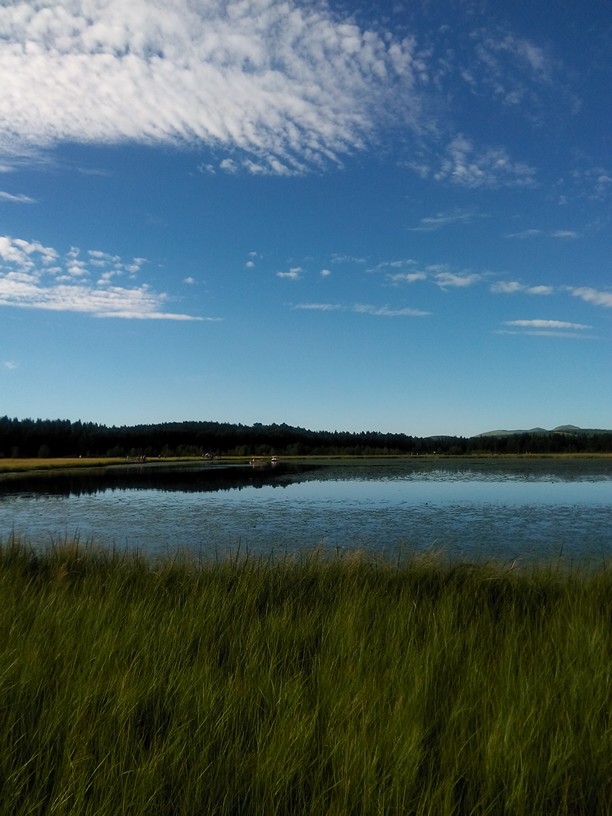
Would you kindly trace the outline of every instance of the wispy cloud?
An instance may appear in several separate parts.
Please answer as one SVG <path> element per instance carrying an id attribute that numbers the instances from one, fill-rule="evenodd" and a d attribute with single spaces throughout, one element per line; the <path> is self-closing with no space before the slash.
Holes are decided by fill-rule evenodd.
<path id="1" fill-rule="evenodd" d="M 505 238 L 525 239 L 545 237 L 556 239 L 575 239 L 580 237 L 580 233 L 574 230 L 561 229 L 553 230 L 544 230 L 532 228 L 515 233 L 508 233 Z"/>
<path id="2" fill-rule="evenodd" d="M 125 262 L 120 257 L 98 250 L 90 250 L 82 256 L 78 248 L 73 247 L 62 256 L 55 248 L 43 245 L 39 242 L 0 236 L 0 306 L 67 312 L 78 312 L 94 316 L 138 319 L 201 320 L 201 318 L 165 310 L 170 299 L 167 294 L 153 291 L 146 283 L 127 285 L 136 277 L 145 261 L 142 257 Z"/>
<path id="3" fill-rule="evenodd" d="M 576 339 L 585 340 L 594 338 L 583 333 L 593 327 L 585 324 L 551 319 L 519 319 L 515 320 L 505 321 L 503 325 L 510 328 L 505 329 L 501 329 L 496 333 L 501 334 L 542 337 L 550 337 Z"/>
<path id="4" fill-rule="evenodd" d="M 398 317 L 423 317 L 428 316 L 432 313 L 425 311 L 409 307 L 389 307 L 388 305 L 378 306 L 367 304 L 358 303 L 350 305 L 323 303 L 304 303 L 297 304 L 292 308 L 299 310 L 328 312 L 337 311 L 348 312 L 379 317 L 397 318 Z"/>
<path id="5" fill-rule="evenodd" d="M 331 264 L 357 264 L 359 265 L 367 263 L 367 259 L 363 257 L 359 256 L 354 256 L 346 254 L 334 253 L 331 258 Z"/>
<path id="6" fill-rule="evenodd" d="M 562 329 L 583 330 L 593 328 L 584 324 L 556 320 L 540 319 L 520 319 L 518 320 L 505 321 L 505 325 L 527 328 L 546 329 Z"/>
<path id="7" fill-rule="evenodd" d="M 580 298 L 586 302 L 603 307 L 612 308 L 612 292 L 599 290 L 589 287 L 566 287 L 566 290 L 576 297 Z"/>
<path id="8" fill-rule="evenodd" d="M 429 316 L 430 312 L 409 307 L 392 308 L 386 305 L 380 307 L 367 304 L 356 304 L 352 307 L 352 311 L 362 314 L 384 317 L 422 317 Z"/>
<path id="9" fill-rule="evenodd" d="M 438 169 L 432 171 L 435 180 L 469 188 L 532 187 L 536 185 L 535 169 L 523 162 L 512 160 L 504 146 L 488 147 L 478 149 L 469 138 L 459 133 L 449 144 Z"/>
<path id="10" fill-rule="evenodd" d="M 24 194 L 12 194 L 4 191 L 0 191 L 0 201 L 3 201 L 11 203 L 22 203 L 29 204 L 36 203 L 35 199 L 32 198 Z"/>
<path id="11" fill-rule="evenodd" d="M 414 40 L 400 39 L 387 32 L 366 30 L 332 12 L 326 4 L 251 0 L 232 3 L 216 0 L 196 4 L 185 0 L 140 0 L 134 4 L 123 0 L 75 0 L 68 4 L 50 0 L 26 0 L 0 7 L 0 74 L 3 78 L 0 99 L 0 146 L 12 152 L 16 145 L 48 147 L 63 141 L 91 142 L 204 143 L 230 154 L 219 163 L 222 170 L 283 174 L 320 166 L 366 146 L 390 120 L 416 126 L 420 118 L 420 99 L 417 90 L 423 72 L 414 59 Z"/>
<path id="12" fill-rule="evenodd" d="M 558 204 L 566 205 L 571 201 L 586 201 L 600 204 L 608 199 L 612 193 L 612 170 L 602 165 L 592 166 L 586 165 L 584 156 L 578 156 L 575 161 L 582 160 L 581 164 L 570 170 L 566 175 L 559 178 L 554 186 Z"/>
<path id="13" fill-rule="evenodd" d="M 483 275 L 479 273 L 462 271 L 454 271 L 445 264 L 431 264 L 421 268 L 410 268 L 417 264 L 413 261 L 407 261 L 408 271 L 390 272 L 386 274 L 386 280 L 393 284 L 412 283 L 428 280 L 433 283 L 441 289 L 456 288 L 465 288 L 473 285 L 483 280 Z M 389 267 L 395 268 L 394 262 L 378 264 L 372 271 L 382 270 Z"/>
<path id="14" fill-rule="evenodd" d="M 391 273 L 387 275 L 387 280 L 393 283 L 414 283 L 420 281 L 426 280 L 428 276 L 425 272 L 419 271 L 414 272 L 409 272 Z"/>
<path id="15" fill-rule="evenodd" d="M 277 272 L 277 277 L 282 279 L 286 279 L 295 281 L 300 279 L 303 275 L 303 271 L 301 267 L 293 267 L 286 271 Z"/>
<path id="16" fill-rule="evenodd" d="M 434 279 L 437 285 L 442 289 L 451 288 L 463 288 L 471 286 L 481 281 L 482 275 L 477 273 L 461 274 L 446 271 L 434 275 Z"/>
<path id="17" fill-rule="evenodd" d="M 500 281 L 495 283 L 491 284 L 490 289 L 492 293 L 510 294 L 521 293 L 531 295 L 549 296 L 557 292 L 566 292 L 586 302 L 594 305 L 608 308 L 612 308 L 612 292 L 605 290 L 599 290 L 592 287 L 584 286 L 580 287 L 568 286 L 561 286 L 555 287 L 548 285 L 529 285 L 521 283 L 517 281 Z"/>
<path id="18" fill-rule="evenodd" d="M 554 230 L 549 233 L 550 237 L 560 239 L 572 239 L 580 237 L 580 233 L 574 230 L 561 230 L 557 229 L 559 230 Z"/>
<path id="19" fill-rule="evenodd" d="M 1 363 L 1 367 L 6 370 L 12 371 L 17 369 L 18 365 L 15 361 L 11 360 L 6 360 Z"/>
<path id="20" fill-rule="evenodd" d="M 490 289 L 491 293 L 512 294 L 519 292 L 534 295 L 540 295 L 545 296 L 553 294 L 555 290 L 553 286 L 545 285 L 529 285 L 521 283 L 517 281 L 501 281 L 491 284 Z"/>
<path id="21" fill-rule="evenodd" d="M 296 310 L 315 311 L 325 312 L 336 311 L 346 311 L 346 307 L 339 304 L 321 303 L 303 303 L 301 304 L 297 304 L 292 308 Z"/>
<path id="22" fill-rule="evenodd" d="M 445 227 L 458 224 L 463 225 L 469 224 L 478 218 L 485 217 L 472 210 L 456 210 L 449 212 L 441 212 L 433 216 L 422 217 L 417 226 L 408 228 L 410 232 L 431 232 L 439 230 Z"/>
<path id="23" fill-rule="evenodd" d="M 473 87 L 477 82 L 480 87 L 489 91 L 506 106 L 513 107 L 536 102 L 543 86 L 549 85 L 559 65 L 544 48 L 532 41 L 509 32 L 495 31 L 481 29 L 474 32 L 472 38 L 475 44 L 474 54 L 480 65 L 480 70 L 471 72 L 469 77 L 463 76 Z"/>
<path id="24" fill-rule="evenodd" d="M 409 258 L 402 259 L 397 259 L 389 261 L 384 261 L 380 262 L 374 266 L 368 268 L 367 272 L 379 272 L 391 269 L 396 270 L 410 269 L 415 267 L 417 264 L 416 260 Z"/>

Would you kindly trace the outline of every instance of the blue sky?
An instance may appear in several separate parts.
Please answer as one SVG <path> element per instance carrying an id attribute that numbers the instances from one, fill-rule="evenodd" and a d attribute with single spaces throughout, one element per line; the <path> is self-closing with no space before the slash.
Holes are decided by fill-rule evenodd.
<path id="1" fill-rule="evenodd" d="M 468 435 L 492 429 L 571 424 L 612 428 L 611 120 L 612 8 L 609 1 L 487 2 L 476 0 L 401 2 L 230 0 L 17 0 L 0 4 L 0 414 L 128 424 L 188 420 L 282 423 L 317 429 Z"/>

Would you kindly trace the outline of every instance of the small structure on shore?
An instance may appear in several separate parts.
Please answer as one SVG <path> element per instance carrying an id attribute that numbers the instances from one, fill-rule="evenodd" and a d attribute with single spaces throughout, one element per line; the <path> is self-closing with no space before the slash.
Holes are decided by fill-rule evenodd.
<path id="1" fill-rule="evenodd" d="M 279 459 L 275 456 L 270 457 L 272 458 L 260 457 L 254 457 L 250 459 L 251 466 L 255 469 L 268 469 L 276 467 L 279 463 Z"/>

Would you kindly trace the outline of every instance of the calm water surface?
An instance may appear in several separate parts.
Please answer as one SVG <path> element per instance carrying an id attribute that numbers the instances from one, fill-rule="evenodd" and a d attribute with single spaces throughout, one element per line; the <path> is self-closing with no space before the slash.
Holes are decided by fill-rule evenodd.
<path id="1" fill-rule="evenodd" d="M 235 552 L 238 547 L 263 553 L 306 550 L 318 545 L 333 552 L 340 548 L 361 548 L 393 554 L 433 548 L 456 558 L 536 559 L 562 556 L 579 561 L 608 559 L 612 553 L 612 460 L 525 460 L 467 462 L 460 460 L 425 462 L 408 459 L 399 461 L 333 465 L 296 473 L 272 472 L 255 476 L 249 468 L 149 468 L 72 474 L 61 477 L 0 481 L 0 535 L 6 537 L 13 531 L 31 542 L 42 543 L 78 536 L 80 540 L 157 552 L 188 547 L 205 554 Z"/>

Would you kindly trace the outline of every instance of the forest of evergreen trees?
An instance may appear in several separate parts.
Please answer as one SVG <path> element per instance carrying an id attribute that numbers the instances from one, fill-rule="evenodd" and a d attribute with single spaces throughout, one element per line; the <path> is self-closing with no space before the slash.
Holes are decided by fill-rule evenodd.
<path id="1" fill-rule="evenodd" d="M 16 419 L 5 416 L 0 418 L 0 457 L 124 456 L 223 455 L 357 455 L 380 454 L 421 454 L 434 453 L 456 455 L 482 453 L 513 454 L 536 453 L 612 453 L 612 431 L 592 431 L 525 433 L 495 436 L 459 437 L 441 436 L 423 437 L 375 432 L 343 432 L 313 431 L 284 424 L 263 425 L 258 423 L 251 426 L 216 422 L 184 422 L 115 427 L 66 420 Z"/>

